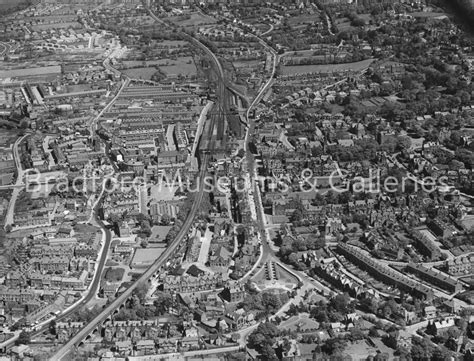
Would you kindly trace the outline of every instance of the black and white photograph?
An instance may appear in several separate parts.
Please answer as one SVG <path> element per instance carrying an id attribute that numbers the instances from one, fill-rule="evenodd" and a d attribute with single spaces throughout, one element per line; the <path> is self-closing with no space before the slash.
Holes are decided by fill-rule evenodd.
<path id="1" fill-rule="evenodd" d="M 474 0 L 0 0 L 0 361 L 474 361 Z"/>

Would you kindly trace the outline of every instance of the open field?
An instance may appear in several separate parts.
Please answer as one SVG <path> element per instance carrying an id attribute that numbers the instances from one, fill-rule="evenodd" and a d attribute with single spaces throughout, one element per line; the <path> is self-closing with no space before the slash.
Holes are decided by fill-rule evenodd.
<path id="1" fill-rule="evenodd" d="M 321 21 L 320 15 L 316 14 L 313 15 L 309 14 L 304 14 L 306 15 L 294 16 L 288 19 L 288 22 L 290 26 L 300 25 L 305 24 L 311 24 L 318 21 Z"/>
<path id="2" fill-rule="evenodd" d="M 56 23 L 50 24 L 42 24 L 34 25 L 31 27 L 33 31 L 39 31 L 56 29 L 60 29 L 77 28 L 81 27 L 80 23 L 76 22 L 77 21 L 73 21 L 71 22 Z"/>
<path id="3" fill-rule="evenodd" d="M 372 15 L 368 13 L 366 14 L 358 14 L 358 17 L 365 21 L 367 23 L 372 19 Z"/>
<path id="4" fill-rule="evenodd" d="M 99 228 L 88 224 L 83 224 L 79 223 L 74 226 L 74 231 L 77 233 L 94 233 L 100 230 Z"/>
<path id="5" fill-rule="evenodd" d="M 148 237 L 152 240 L 160 240 L 158 241 L 164 242 L 165 238 L 169 231 L 172 227 L 170 226 L 153 226 L 152 229 L 152 233 L 150 237 Z"/>
<path id="6" fill-rule="evenodd" d="M 249 60 L 247 61 L 237 61 L 233 62 L 234 67 L 238 69 L 241 68 L 253 68 L 257 67 L 262 64 L 262 61 L 260 60 Z"/>
<path id="7" fill-rule="evenodd" d="M 189 42 L 182 40 L 163 40 L 157 43 L 160 45 L 170 47 L 177 47 L 177 46 L 181 47 L 189 45 Z"/>
<path id="8" fill-rule="evenodd" d="M 200 15 L 202 14 L 196 12 L 191 14 L 189 19 L 184 18 L 187 16 L 182 16 L 170 17 L 169 20 L 175 24 L 177 25 L 186 27 L 191 26 L 198 26 L 206 24 L 212 24 L 216 23 L 216 19 L 212 17 L 204 15 Z"/>
<path id="9" fill-rule="evenodd" d="M 357 62 L 350 63 L 332 64 L 316 65 L 286 66 L 282 67 L 282 74 L 285 75 L 301 74 L 314 72 L 327 73 L 339 71 L 344 71 L 348 70 L 357 71 L 361 71 L 369 67 L 374 60 L 372 59 L 368 59 Z"/>
<path id="10" fill-rule="evenodd" d="M 431 18 L 442 17 L 446 17 L 448 16 L 444 13 L 440 12 L 417 12 L 409 14 L 415 17 L 422 18 Z"/>
<path id="11" fill-rule="evenodd" d="M 165 248 L 148 248 L 146 249 L 142 248 L 138 248 L 135 252 L 131 266 L 133 268 L 147 268 L 164 252 Z"/>
<path id="12" fill-rule="evenodd" d="M 147 61 L 147 62 L 131 60 L 122 62 L 125 67 L 133 67 L 138 66 L 138 68 L 126 69 L 123 70 L 124 73 L 133 78 L 140 79 L 147 79 L 149 80 L 154 73 L 159 70 L 168 76 L 175 76 L 179 75 L 186 76 L 193 76 L 197 74 L 197 70 L 193 58 L 190 56 L 183 56 L 176 59 L 169 59 L 169 58 Z"/>
<path id="13" fill-rule="evenodd" d="M 303 60 L 310 60 L 316 62 L 322 62 L 324 61 L 326 57 L 323 55 L 316 55 L 314 56 L 301 57 L 289 56 L 284 58 L 285 62 L 284 61 L 285 66 L 294 66 L 294 64 L 297 64 Z M 286 65 L 286 64 L 290 64 L 291 65 Z"/>
<path id="14" fill-rule="evenodd" d="M 105 275 L 104 277 L 106 281 L 111 282 L 118 282 L 122 281 L 124 273 L 124 269 L 120 268 L 108 268 L 105 273 Z"/>
<path id="15" fill-rule="evenodd" d="M 461 222 L 466 229 L 470 229 L 474 228 L 474 215 L 466 215 L 464 219 Z"/>
<path id="16" fill-rule="evenodd" d="M 307 313 L 303 313 L 296 316 L 294 316 L 283 322 L 279 325 L 283 329 L 288 329 L 295 332 L 299 330 L 303 332 L 312 331 L 319 329 L 319 323 L 311 319 Z"/>
<path id="17" fill-rule="evenodd" d="M 171 59 L 163 59 L 156 62 L 160 69 L 163 73 L 169 76 L 171 75 L 175 75 L 192 76 L 197 74 L 197 69 L 195 65 L 192 57 L 181 57 L 175 60 Z"/>
<path id="18" fill-rule="evenodd" d="M 294 51 L 288 52 L 284 54 L 284 58 L 291 57 L 311 57 L 316 50 L 297 50 L 299 51 Z"/>
<path id="19" fill-rule="evenodd" d="M 0 0 L 0 11 L 3 11 L 8 10 L 14 8 L 18 6 L 23 6 L 23 5 L 28 3 L 28 1 L 26 0 Z"/>
<path id="20" fill-rule="evenodd" d="M 176 197 L 175 194 L 179 187 L 177 185 L 173 187 L 168 187 L 164 185 L 152 185 L 149 190 L 149 199 L 151 200 L 153 199 L 159 201 L 161 200 L 166 201 L 176 200 L 180 197 Z M 171 183 L 172 179 L 170 179 Z"/>
<path id="21" fill-rule="evenodd" d="M 351 31 L 355 29 L 357 29 L 356 28 L 352 26 L 350 21 L 348 19 L 344 18 L 345 19 L 337 19 L 335 23 L 336 23 L 336 26 L 339 31 Z"/>
<path id="22" fill-rule="evenodd" d="M 133 79 L 137 79 L 150 80 L 153 75 L 157 72 L 157 69 L 153 67 L 143 67 L 139 68 L 135 68 L 122 70 L 125 74 Z"/>

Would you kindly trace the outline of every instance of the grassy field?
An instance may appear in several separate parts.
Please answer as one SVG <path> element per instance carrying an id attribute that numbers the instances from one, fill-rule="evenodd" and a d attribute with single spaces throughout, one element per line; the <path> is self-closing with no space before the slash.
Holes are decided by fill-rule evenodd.
<path id="1" fill-rule="evenodd" d="M 349 19 L 345 17 L 340 17 L 342 18 L 338 18 L 334 21 L 339 31 L 351 31 L 357 29 L 357 27 L 352 26 L 351 23 L 350 19 Z M 371 14 L 357 14 L 357 17 L 365 21 L 366 24 L 368 24 L 372 18 Z"/>
<path id="2" fill-rule="evenodd" d="M 233 62 L 234 67 L 237 68 L 253 68 L 257 67 L 262 64 L 262 61 L 258 60 L 251 60 L 247 61 L 237 61 Z"/>
<path id="3" fill-rule="evenodd" d="M 31 27 L 33 31 L 39 31 L 55 29 L 66 29 L 72 27 L 72 28 L 76 28 L 81 27 L 80 23 L 73 21 L 71 22 L 58 23 L 48 24 L 42 24 L 34 25 Z"/>
<path id="4" fill-rule="evenodd" d="M 180 57 L 176 59 L 168 59 L 150 60 L 145 62 L 132 60 L 122 62 L 125 67 L 138 67 L 140 68 L 126 69 L 123 71 L 128 75 L 139 80 L 141 75 L 141 79 L 148 79 L 158 70 L 154 68 L 159 68 L 165 75 L 177 75 L 181 74 L 184 76 L 191 76 L 197 74 L 197 70 L 192 57 L 187 56 L 185 57 Z M 142 66 L 146 64 L 146 68 Z M 135 76 L 130 75 L 135 73 Z"/>
<path id="5" fill-rule="evenodd" d="M 22 6 L 29 2 L 26 0 L 0 0 L 0 11 L 3 11 L 8 10 L 12 8 L 14 8 L 18 6 Z"/>
<path id="6" fill-rule="evenodd" d="M 144 67 L 146 68 L 140 67 L 142 68 L 135 68 L 123 70 L 124 73 L 131 78 L 134 79 L 150 80 L 153 75 L 157 72 L 157 69 L 153 67 Z"/>
<path id="7" fill-rule="evenodd" d="M 175 46 L 185 46 L 189 45 L 189 42 L 181 40 L 164 40 L 158 43 L 158 44 L 166 46 L 174 47 Z"/>
<path id="8" fill-rule="evenodd" d="M 171 59 L 164 59 L 156 61 L 156 65 L 160 68 L 161 71 L 167 75 L 178 75 L 180 74 L 184 76 L 191 76 L 197 74 L 197 70 L 192 57 L 181 57 L 175 60 Z"/>
<path id="9" fill-rule="evenodd" d="M 314 22 L 321 21 L 320 15 L 316 14 L 312 15 L 308 14 L 305 15 L 295 16 L 288 19 L 288 22 L 290 26 L 292 26 L 304 24 L 311 24 Z"/>
<path id="10" fill-rule="evenodd" d="M 418 12 L 409 14 L 415 17 L 422 18 L 433 18 L 447 16 L 445 13 L 439 12 Z"/>
<path id="11" fill-rule="evenodd" d="M 285 53 L 285 58 L 290 57 L 310 57 L 316 51 L 314 50 L 300 50 L 296 51 L 293 51 Z"/>
<path id="12" fill-rule="evenodd" d="M 369 67 L 374 60 L 372 59 L 368 59 L 362 61 L 350 63 L 335 64 L 315 65 L 286 66 L 282 67 L 282 75 L 288 75 L 299 74 L 315 72 L 328 73 L 336 71 L 342 71 L 346 70 L 361 71 Z"/>
<path id="13" fill-rule="evenodd" d="M 336 22 L 337 29 L 340 31 L 351 31 L 355 29 L 357 29 L 356 28 L 352 26 L 350 21 L 346 18 L 342 19 L 337 19 Z"/>
<path id="14" fill-rule="evenodd" d="M 152 233 L 150 237 L 150 239 L 164 241 L 167 235 L 172 227 L 170 226 L 153 226 L 152 229 Z"/>
<path id="15" fill-rule="evenodd" d="M 121 282 L 124 274 L 124 269 L 120 268 L 108 268 L 106 271 L 106 272 L 104 277 L 106 281 L 113 282 Z"/>
<path id="16" fill-rule="evenodd" d="M 198 26 L 206 24 L 212 24 L 216 23 L 216 19 L 213 18 L 213 17 L 202 15 L 201 14 L 196 12 L 191 14 L 189 19 L 184 19 L 184 17 L 182 16 L 170 17 L 169 20 L 175 24 L 179 26 L 187 27 L 190 26 Z"/>
<path id="17" fill-rule="evenodd" d="M 284 329 L 288 329 L 292 331 L 296 331 L 299 329 L 302 331 L 315 330 L 319 329 L 319 323 L 311 319 L 307 313 L 305 313 L 294 316 L 283 322 L 279 325 Z"/>
<path id="18" fill-rule="evenodd" d="M 100 230 L 98 229 L 100 228 L 86 224 L 76 224 L 74 227 L 74 231 L 77 233 L 94 233 Z"/>
<path id="19" fill-rule="evenodd" d="M 289 56 L 284 58 L 284 63 L 285 65 L 290 66 L 292 66 L 295 64 L 299 64 L 297 63 L 303 59 L 303 58 L 307 59 L 311 59 L 313 61 L 324 61 L 325 57 L 326 56 L 320 55 L 315 55 L 317 56 L 313 56 L 299 57 Z M 294 63 L 292 64 L 291 64 L 292 61 Z M 288 65 L 287 64 L 291 63 Z"/>

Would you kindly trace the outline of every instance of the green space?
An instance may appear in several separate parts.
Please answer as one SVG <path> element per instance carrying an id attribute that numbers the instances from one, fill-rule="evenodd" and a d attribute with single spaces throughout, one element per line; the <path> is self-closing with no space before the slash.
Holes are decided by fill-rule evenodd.
<path id="1" fill-rule="evenodd" d="M 153 67 L 141 67 L 137 68 L 127 69 L 123 70 L 123 73 L 133 79 L 150 80 L 151 80 L 152 76 L 157 72 L 157 69 Z"/>
<path id="2" fill-rule="evenodd" d="M 212 24 L 216 23 L 216 19 L 210 16 L 204 15 L 200 13 L 193 13 L 191 14 L 187 14 L 182 16 L 170 17 L 169 20 L 175 24 L 181 26 L 185 27 L 192 26 L 200 26 L 206 24 Z"/>
<path id="3" fill-rule="evenodd" d="M 0 12 L 8 11 L 12 11 L 17 9 L 21 9 L 27 6 L 28 6 L 33 2 L 30 0 L 0 0 Z"/>
<path id="4" fill-rule="evenodd" d="M 104 277 L 106 281 L 111 282 L 121 282 L 124 274 L 124 269 L 120 268 L 108 268 L 106 271 L 105 275 Z"/>
<path id="5" fill-rule="evenodd" d="M 368 68 L 375 59 L 367 59 L 357 62 L 336 64 L 312 65 L 304 65 L 284 66 L 281 71 L 282 75 L 288 75 L 319 72 L 320 73 L 327 73 L 341 71 L 361 71 Z"/>

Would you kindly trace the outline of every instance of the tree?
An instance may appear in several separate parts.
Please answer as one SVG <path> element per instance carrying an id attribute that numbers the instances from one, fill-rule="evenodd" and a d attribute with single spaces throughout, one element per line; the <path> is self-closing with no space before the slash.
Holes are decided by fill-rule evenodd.
<path id="1" fill-rule="evenodd" d="M 20 319 L 10 327 L 11 332 L 12 331 L 16 331 L 20 329 L 21 328 L 25 327 L 27 325 L 26 320 L 25 318 L 22 318 Z"/>
<path id="2" fill-rule="evenodd" d="M 260 349 L 259 352 L 263 360 L 278 360 L 278 358 L 275 351 L 273 348 L 272 344 L 268 343 L 264 343 Z"/>
<path id="3" fill-rule="evenodd" d="M 160 316 L 167 312 L 169 309 L 173 304 L 173 300 L 171 295 L 167 293 L 158 291 L 160 292 L 155 293 L 156 298 L 154 302 L 155 310 L 155 315 Z"/>
<path id="4" fill-rule="evenodd" d="M 397 150 L 401 151 L 409 149 L 411 146 L 411 139 L 407 136 L 402 136 L 397 138 Z"/>
<path id="5" fill-rule="evenodd" d="M 389 359 L 389 355 L 386 353 L 382 353 L 379 351 L 377 351 L 377 353 L 374 358 L 374 361 L 388 361 Z"/>
<path id="6" fill-rule="evenodd" d="M 228 356 L 227 360 L 230 361 L 245 361 L 247 358 L 245 353 L 243 352 L 236 352 L 238 353 L 233 353 Z"/>
<path id="7" fill-rule="evenodd" d="M 49 324 L 49 331 L 52 335 L 56 335 L 56 320 L 53 319 Z"/>
<path id="8" fill-rule="evenodd" d="M 341 353 L 346 347 L 347 341 L 341 338 L 332 338 L 327 340 L 323 347 L 323 351 L 328 354 L 333 355 L 337 355 Z"/>
<path id="9" fill-rule="evenodd" d="M 165 226 L 169 225 L 171 221 L 171 217 L 167 214 L 163 214 L 161 217 L 161 224 Z"/>
<path id="10" fill-rule="evenodd" d="M 336 311 L 345 314 L 349 312 L 350 299 L 349 294 L 345 293 L 343 294 L 339 294 L 331 299 L 330 304 Z"/>
<path id="11" fill-rule="evenodd" d="M 465 167 L 464 163 L 454 159 L 449 162 L 449 167 L 451 170 L 455 170 L 464 169 Z"/>
<path id="12" fill-rule="evenodd" d="M 353 327 L 350 331 L 350 336 L 351 340 L 355 341 L 362 340 L 363 340 L 365 336 L 361 329 L 358 327 Z"/>
<path id="13" fill-rule="evenodd" d="M 141 233 L 143 233 L 146 237 L 150 237 L 151 233 L 151 228 L 149 220 L 145 219 L 141 221 Z"/>
<path id="14" fill-rule="evenodd" d="M 148 287 L 146 283 L 144 282 L 142 282 L 138 284 L 133 293 L 137 296 L 141 304 L 143 304 L 145 300 L 147 292 L 148 292 Z"/>
<path id="15" fill-rule="evenodd" d="M 23 344 L 26 345 L 30 343 L 31 342 L 31 338 L 30 333 L 26 332 L 27 331 L 23 331 L 19 334 L 18 338 L 15 343 L 17 345 Z"/>
<path id="16" fill-rule="evenodd" d="M 25 129 L 29 127 L 29 123 L 28 119 L 25 118 L 21 120 L 20 123 L 20 127 L 21 129 Z"/>
<path id="17" fill-rule="evenodd" d="M 293 213 L 290 218 L 291 222 L 300 222 L 303 218 L 303 211 L 300 209 L 295 209 Z"/>
<path id="18" fill-rule="evenodd" d="M 431 360 L 433 355 L 434 350 L 434 346 L 431 345 L 431 341 L 427 338 L 420 339 L 416 337 L 412 337 L 412 344 L 411 355 L 414 360 Z"/>
<path id="19" fill-rule="evenodd" d="M 279 329 L 271 322 L 262 322 L 257 328 L 249 337 L 249 346 L 259 351 L 262 346 L 266 343 L 271 345 L 274 343 L 275 339 L 280 333 Z"/>
<path id="20" fill-rule="evenodd" d="M 368 337 L 372 337 L 379 338 L 380 336 L 380 335 L 376 327 L 372 327 L 369 331 L 368 335 L 370 336 Z"/>
<path id="21" fill-rule="evenodd" d="M 281 307 L 281 301 L 278 295 L 273 293 L 263 293 L 262 298 L 262 303 L 265 307 L 265 308 L 271 312 L 275 312 L 277 310 Z"/>

